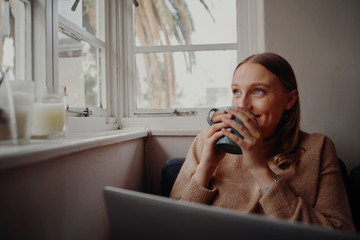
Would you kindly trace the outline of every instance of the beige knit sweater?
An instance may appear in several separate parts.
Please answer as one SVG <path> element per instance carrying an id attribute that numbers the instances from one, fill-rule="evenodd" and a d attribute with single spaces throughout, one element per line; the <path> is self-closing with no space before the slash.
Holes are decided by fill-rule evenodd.
<path id="1" fill-rule="evenodd" d="M 209 190 L 203 187 L 192 177 L 198 164 L 202 146 L 201 132 L 194 141 L 187 155 L 186 160 L 178 176 L 171 193 L 172 198 L 217 206 L 232 209 L 243 212 L 260 214 L 273 217 L 321 225 L 328 227 L 355 231 L 352 223 L 350 210 L 333 142 L 326 136 L 319 134 L 313 134 L 301 133 L 300 144 L 302 149 L 299 162 L 295 170 L 283 170 L 275 166 L 272 161 L 267 162 L 274 172 L 282 177 L 279 181 L 272 184 L 264 196 L 260 195 L 258 186 L 251 174 L 247 170 L 242 168 L 242 155 L 226 154 L 225 158 L 221 161 L 212 178 Z M 275 138 L 264 142 L 265 151 L 270 155 L 276 144 L 277 139 Z"/>

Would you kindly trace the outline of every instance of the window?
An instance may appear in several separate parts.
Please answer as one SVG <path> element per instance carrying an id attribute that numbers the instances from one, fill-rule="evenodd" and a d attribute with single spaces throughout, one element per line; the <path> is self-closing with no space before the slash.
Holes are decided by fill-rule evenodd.
<path id="1" fill-rule="evenodd" d="M 195 1 L 191 0 L 173 1 L 166 1 L 161 2 L 141 0 L 138 7 L 134 7 L 134 39 L 135 77 L 137 94 L 136 109 L 181 108 L 208 107 L 217 104 L 223 105 L 229 103 L 231 72 L 236 63 L 237 53 L 236 0 L 229 0 L 225 3 L 221 1 Z"/>
<path id="2" fill-rule="evenodd" d="M 2 37 L 1 50 L 0 54 L 3 68 L 7 63 L 13 70 L 13 76 L 20 78 L 33 79 L 37 88 L 46 85 L 66 85 L 70 111 L 81 112 L 89 108 L 96 123 L 87 125 L 89 129 L 114 129 L 118 126 L 116 116 L 120 117 L 122 127 L 146 126 L 152 128 L 199 128 L 194 122 L 202 122 L 209 107 L 228 105 L 231 98 L 230 83 L 233 71 L 238 61 L 251 53 L 261 50 L 262 34 L 261 8 L 262 0 L 179 0 L 175 1 L 165 0 L 150 1 L 140 0 L 109 1 L 103 0 L 58 0 L 54 1 L 42 0 L 0 0 L 1 6 L 9 5 L 10 24 L 14 24 L 15 34 Z M 77 123 L 77 127 L 83 126 L 82 117 Z M 12 15 L 12 5 L 17 12 Z M 99 127 L 100 124 L 107 125 L 103 128 Z M 78 114 L 68 116 L 84 116 Z"/>
<path id="3" fill-rule="evenodd" d="M 118 129 L 117 112 L 117 103 L 116 99 L 117 95 L 116 60 L 115 54 L 116 50 L 113 46 L 116 39 L 116 18 L 116 13 L 111 13 L 115 10 L 116 1 L 94 0 L 32 0 L 33 25 L 32 23 L 33 35 L 33 57 L 33 75 L 36 91 L 46 86 L 65 86 L 67 90 L 67 100 L 69 109 L 66 128 L 68 132 L 99 131 Z M 110 60 L 114 63 L 115 67 L 111 68 Z"/>
<path id="4" fill-rule="evenodd" d="M 122 122 L 126 125 L 132 122 L 142 122 L 136 118 L 167 116 L 184 116 L 180 122 L 185 122 L 187 117 L 198 116 L 202 119 L 209 107 L 230 105 L 232 96 L 230 88 L 233 71 L 239 60 L 261 49 L 260 43 L 261 33 L 261 22 L 257 17 L 261 9 L 261 1 L 239 0 L 206 0 L 202 1 L 186 0 L 169 1 L 171 0 L 156 1 L 138 0 L 136 1 L 128 1 L 122 12 L 133 14 L 125 20 L 126 31 L 124 40 L 128 66 L 124 76 L 127 95 L 127 107 L 124 112 Z M 149 127 L 149 121 L 144 120 Z M 162 122 L 159 117 L 157 122 Z"/>
<path id="5" fill-rule="evenodd" d="M 9 69 L 9 73 L 10 79 L 28 80 L 32 81 L 31 54 L 31 6 L 30 1 L 22 0 L 16 0 L 8 1 L 0 0 L 0 21 L 1 25 L 0 40 L 0 62 L 1 70 L 5 71 L 5 70 Z"/>
<path id="6" fill-rule="evenodd" d="M 102 0 L 58 0 L 58 27 L 57 48 L 58 52 L 57 71 L 58 73 L 57 84 L 67 87 L 68 106 L 74 110 L 79 109 L 89 108 L 101 115 L 106 114 L 107 104 L 107 77 L 106 66 L 107 62 L 106 55 L 106 45 L 107 41 L 106 37 L 105 4 L 108 1 Z"/>

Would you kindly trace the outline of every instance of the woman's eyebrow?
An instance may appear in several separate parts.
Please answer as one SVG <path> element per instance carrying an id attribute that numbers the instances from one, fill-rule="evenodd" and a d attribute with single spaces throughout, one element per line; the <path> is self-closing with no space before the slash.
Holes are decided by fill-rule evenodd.
<path id="1" fill-rule="evenodd" d="M 268 84 L 262 83 L 254 83 L 249 85 L 250 88 L 257 87 L 269 88 L 273 88 L 273 86 Z M 231 88 L 238 87 L 240 86 L 237 84 L 233 84 L 232 83 Z"/>

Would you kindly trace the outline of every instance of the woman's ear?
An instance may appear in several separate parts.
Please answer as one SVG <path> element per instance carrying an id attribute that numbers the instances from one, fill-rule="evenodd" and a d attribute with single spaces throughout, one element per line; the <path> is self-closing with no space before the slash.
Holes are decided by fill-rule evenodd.
<path id="1" fill-rule="evenodd" d="M 292 91 L 288 93 L 287 100 L 287 104 L 286 102 L 285 108 L 286 110 L 290 110 L 295 104 L 298 100 L 298 90 L 295 89 L 293 90 Z"/>

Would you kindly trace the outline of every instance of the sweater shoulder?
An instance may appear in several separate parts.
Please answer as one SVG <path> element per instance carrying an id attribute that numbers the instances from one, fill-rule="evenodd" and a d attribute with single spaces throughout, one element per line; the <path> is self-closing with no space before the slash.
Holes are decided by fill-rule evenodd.
<path id="1" fill-rule="evenodd" d="M 316 146 L 317 145 L 332 144 L 333 146 L 333 143 L 331 139 L 328 136 L 321 133 L 313 133 L 301 132 L 300 137 L 300 145 L 303 147 L 313 147 L 315 143 Z"/>
<path id="2" fill-rule="evenodd" d="M 311 133 L 301 132 L 299 146 L 300 147 L 302 152 L 307 155 L 318 155 L 320 158 L 324 153 L 326 157 L 332 155 L 336 157 L 336 153 L 335 146 L 332 140 L 326 135 L 319 133 Z"/>
<path id="3" fill-rule="evenodd" d="M 310 140 L 311 138 L 311 140 L 318 139 L 318 140 L 323 139 L 327 136 L 321 133 L 310 133 L 302 131 L 301 130 L 300 135 L 301 139 L 305 140 L 304 139 Z"/>

